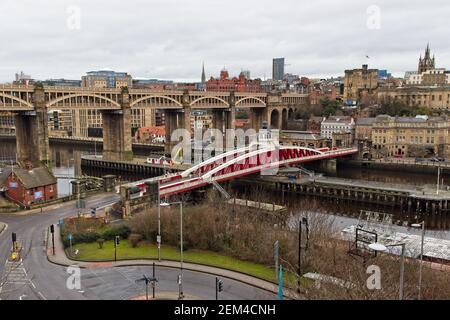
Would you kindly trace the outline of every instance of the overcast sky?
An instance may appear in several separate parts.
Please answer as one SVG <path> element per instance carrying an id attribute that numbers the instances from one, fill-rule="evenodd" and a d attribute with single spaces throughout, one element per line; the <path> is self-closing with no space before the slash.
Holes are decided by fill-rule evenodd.
<path id="1" fill-rule="evenodd" d="M 275 0 L 120 0 L 0 0 L 0 82 L 12 81 L 15 73 L 22 70 L 36 79 L 59 78 L 79 79 L 87 71 L 107 68 L 127 72 L 136 77 L 199 81 L 204 60 L 207 76 L 217 76 L 224 65 L 232 76 L 248 68 L 252 77 L 271 78 L 272 57 L 286 57 L 286 72 L 314 77 L 321 76 L 342 75 L 345 69 L 355 68 L 366 62 L 372 67 L 388 70 L 396 75 L 403 75 L 404 71 L 416 69 L 418 59 L 428 41 L 436 57 L 437 67 L 450 67 L 450 0 L 381 0 L 377 1 L 355 0 Z"/>

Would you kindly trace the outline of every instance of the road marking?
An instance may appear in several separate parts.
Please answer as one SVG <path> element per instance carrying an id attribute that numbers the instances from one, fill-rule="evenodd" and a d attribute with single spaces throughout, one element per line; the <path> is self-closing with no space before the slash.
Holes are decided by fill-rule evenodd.
<path id="1" fill-rule="evenodd" d="M 47 300 L 45 296 L 40 292 L 37 293 L 42 297 L 43 300 Z"/>
<path id="2" fill-rule="evenodd" d="M 19 300 L 23 300 L 24 297 L 26 297 L 28 296 L 24 294 L 20 296 L 19 295 Z"/>

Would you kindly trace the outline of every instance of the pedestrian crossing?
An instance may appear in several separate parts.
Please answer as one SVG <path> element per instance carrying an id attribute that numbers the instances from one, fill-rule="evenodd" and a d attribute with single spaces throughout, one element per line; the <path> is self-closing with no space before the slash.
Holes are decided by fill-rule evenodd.
<path id="1" fill-rule="evenodd" d="M 12 296 L 15 296 L 18 291 L 27 286 L 32 285 L 32 283 L 29 278 L 26 270 L 21 259 L 18 261 L 13 261 L 7 260 L 4 266 L 3 271 L 1 275 L 0 290 L 0 299 L 7 299 Z"/>

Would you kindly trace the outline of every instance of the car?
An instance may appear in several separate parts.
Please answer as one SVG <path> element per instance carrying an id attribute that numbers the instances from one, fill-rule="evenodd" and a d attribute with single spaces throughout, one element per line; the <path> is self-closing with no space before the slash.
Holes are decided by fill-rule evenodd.
<path id="1" fill-rule="evenodd" d="M 434 162 L 439 162 L 438 158 L 434 157 L 432 158 L 430 158 L 429 161 Z"/>
<path id="2" fill-rule="evenodd" d="M 440 157 L 436 158 L 441 162 L 445 162 L 445 158 Z"/>

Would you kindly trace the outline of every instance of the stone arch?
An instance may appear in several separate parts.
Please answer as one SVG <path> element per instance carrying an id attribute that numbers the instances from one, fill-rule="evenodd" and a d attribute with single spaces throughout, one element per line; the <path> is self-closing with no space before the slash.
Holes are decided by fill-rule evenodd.
<path id="1" fill-rule="evenodd" d="M 262 104 L 265 106 L 266 104 L 263 100 L 257 97 L 249 96 L 248 97 L 244 97 L 236 101 L 236 106 L 237 106 L 245 101 L 250 100 L 252 100 Z"/>
<path id="2" fill-rule="evenodd" d="M 203 100 L 210 99 L 216 100 L 222 104 L 224 104 L 224 107 L 228 108 L 229 107 L 229 103 L 223 99 L 218 97 L 212 96 L 205 96 L 196 99 L 190 103 L 190 106 L 193 107 L 195 106 L 195 104 Z"/>
<path id="3" fill-rule="evenodd" d="M 72 99 L 70 98 L 83 97 L 88 97 L 97 98 L 106 102 L 108 102 L 112 104 L 112 105 L 120 108 L 121 107 L 119 103 L 111 99 L 104 96 L 92 93 L 77 93 L 75 94 L 71 94 L 60 97 L 50 101 L 47 104 L 47 108 L 49 108 L 62 101 Z"/>
<path id="4" fill-rule="evenodd" d="M 280 124 L 281 116 L 279 110 L 275 109 L 273 109 L 270 113 L 270 128 L 273 129 L 281 129 L 280 126 L 281 122 Z"/>
<path id="5" fill-rule="evenodd" d="M 0 97 L 1 97 L 12 100 L 31 108 L 34 108 L 32 104 L 32 103 L 26 101 L 22 99 L 12 95 L 2 92 L 0 92 Z"/>
<path id="6" fill-rule="evenodd" d="M 154 98 L 158 98 L 165 99 L 171 102 L 172 102 L 178 106 L 182 107 L 182 104 L 178 101 L 172 98 L 167 96 L 157 95 L 149 95 L 137 99 L 133 101 L 130 105 L 132 107 L 138 104 L 143 101 Z"/>

